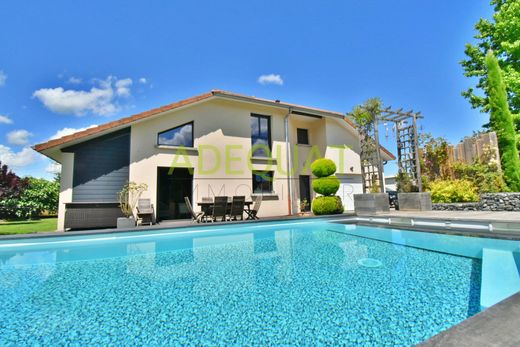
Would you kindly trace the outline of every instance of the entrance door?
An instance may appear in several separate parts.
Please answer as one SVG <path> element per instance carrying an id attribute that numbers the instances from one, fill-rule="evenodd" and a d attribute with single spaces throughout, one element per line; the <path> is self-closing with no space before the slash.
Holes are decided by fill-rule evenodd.
<path id="1" fill-rule="evenodd" d="M 184 200 L 184 197 L 188 196 L 191 202 L 192 197 L 193 187 L 193 177 L 188 168 L 175 168 L 170 176 L 169 172 L 170 168 L 158 168 L 157 203 L 158 218 L 161 220 L 170 219 L 180 219 L 191 218 Z"/>
<path id="2" fill-rule="evenodd" d="M 304 210 L 305 211 L 310 211 L 311 201 L 310 180 L 310 176 L 308 175 L 300 175 L 299 178 L 299 185 L 300 203 L 301 201 L 302 203 L 305 198 L 307 200 L 307 204 Z"/>

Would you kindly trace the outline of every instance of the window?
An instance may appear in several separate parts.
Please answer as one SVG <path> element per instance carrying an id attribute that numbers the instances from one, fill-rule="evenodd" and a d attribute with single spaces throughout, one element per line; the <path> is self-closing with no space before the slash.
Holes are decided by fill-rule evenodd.
<path id="1" fill-rule="evenodd" d="M 298 128 L 297 131 L 297 143 L 299 144 L 303 144 L 307 145 L 309 144 L 308 129 Z"/>
<path id="2" fill-rule="evenodd" d="M 268 194 L 273 193 L 273 171 L 253 171 L 253 194 Z"/>
<path id="3" fill-rule="evenodd" d="M 251 142 L 253 149 L 252 157 L 270 157 L 271 143 L 270 120 L 269 116 L 254 115 L 254 113 L 251 117 Z"/>
<path id="4" fill-rule="evenodd" d="M 178 146 L 189 147 L 193 147 L 193 122 L 191 122 L 186 124 L 164 131 L 158 134 L 158 145 Z"/>

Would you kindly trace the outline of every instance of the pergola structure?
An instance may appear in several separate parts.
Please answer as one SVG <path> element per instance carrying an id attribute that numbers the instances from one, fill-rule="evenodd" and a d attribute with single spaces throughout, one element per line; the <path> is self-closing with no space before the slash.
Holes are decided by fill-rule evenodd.
<path id="1" fill-rule="evenodd" d="M 380 121 L 387 122 L 391 122 L 395 124 L 397 148 L 398 166 L 399 173 L 407 175 L 419 192 L 422 192 L 421 174 L 420 167 L 417 119 L 423 118 L 419 112 L 409 111 L 403 112 L 402 108 L 397 110 L 388 107 L 381 110 L 375 114 L 371 114 L 372 122 L 368 122 L 364 125 L 358 128 L 360 135 L 360 155 L 363 191 L 365 193 L 377 191 L 384 192 L 383 163 L 381 159 L 378 127 Z"/>

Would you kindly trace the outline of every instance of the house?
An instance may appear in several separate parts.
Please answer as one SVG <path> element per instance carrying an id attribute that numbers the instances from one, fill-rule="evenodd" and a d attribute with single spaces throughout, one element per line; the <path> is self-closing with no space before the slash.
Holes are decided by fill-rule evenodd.
<path id="1" fill-rule="evenodd" d="M 207 93 L 36 145 L 35 150 L 62 164 L 58 229 L 81 228 L 77 221 L 79 216 L 92 222 L 99 221 L 98 226 L 113 226 L 118 214 L 117 193 L 126 182 L 146 183 L 148 188 L 141 197 L 152 199 L 158 220 L 187 218 L 184 196 L 189 196 L 194 206 L 204 197 L 227 195 L 264 196 L 259 216 L 274 216 L 298 213 L 301 200 L 312 201 L 310 163 L 321 155 L 334 160 L 338 167 L 337 175 L 342 182 L 339 193 L 348 211 L 353 209 L 353 194 L 362 191 L 358 132 L 344 114 L 272 100 L 246 96 L 218 90 Z M 382 160 L 394 160 L 394 156 L 382 147 Z M 106 225 L 107 216 L 114 221 L 112 225 Z"/>

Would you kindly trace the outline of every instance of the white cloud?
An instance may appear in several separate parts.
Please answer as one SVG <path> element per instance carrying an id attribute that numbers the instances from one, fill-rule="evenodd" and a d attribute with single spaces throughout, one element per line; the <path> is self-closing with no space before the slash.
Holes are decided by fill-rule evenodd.
<path id="1" fill-rule="evenodd" d="M 133 82 L 131 78 L 125 78 L 127 79 L 117 80 L 115 83 L 116 91 L 117 95 L 124 97 L 126 97 L 130 96 L 130 88 Z"/>
<path id="2" fill-rule="evenodd" d="M 26 130 L 22 129 L 18 130 L 16 130 L 12 131 L 7 134 L 7 140 L 9 144 L 16 145 L 26 145 L 29 143 L 29 139 L 33 134 Z"/>
<path id="3" fill-rule="evenodd" d="M 67 82 L 71 84 L 78 84 L 82 83 L 82 79 L 77 77 L 72 76 L 72 77 L 69 78 Z"/>
<path id="4" fill-rule="evenodd" d="M 61 171 L 61 164 L 57 163 L 50 163 L 45 169 L 46 172 L 52 174 L 60 173 Z"/>
<path id="5" fill-rule="evenodd" d="M 99 86 L 92 87 L 89 91 L 81 90 L 66 90 L 62 87 L 52 88 L 43 88 L 38 90 L 33 93 L 33 97 L 38 99 L 50 110 L 57 113 L 66 114 L 73 114 L 79 116 L 85 115 L 89 112 L 101 115 L 111 115 L 119 110 L 118 97 L 126 97 L 130 96 L 130 87 L 132 84 L 132 80 L 128 78 L 119 80 L 113 76 L 109 76 L 106 80 L 94 80 Z"/>
<path id="6" fill-rule="evenodd" d="M 8 116 L 2 115 L 0 115 L 0 123 L 5 124 L 11 124 L 13 123 L 12 118 L 11 120 Z"/>
<path id="7" fill-rule="evenodd" d="M 148 83 L 147 82 L 147 79 L 143 77 L 142 77 L 138 79 L 139 83 L 144 84 Z"/>
<path id="8" fill-rule="evenodd" d="M 269 74 L 267 75 L 261 75 L 258 79 L 258 83 L 265 85 L 270 84 L 283 85 L 284 82 L 280 74 Z"/>
<path id="9" fill-rule="evenodd" d="M 98 126 L 96 125 L 89 125 L 91 126 L 80 128 L 69 128 L 67 127 L 57 131 L 54 135 L 49 138 L 49 140 L 57 139 L 74 133 L 88 129 L 94 127 Z"/>
<path id="10" fill-rule="evenodd" d="M 14 152 L 11 148 L 0 144 L 0 160 L 9 166 L 14 168 L 27 166 L 33 163 L 37 158 L 36 152 L 29 147 L 25 147 L 18 152 Z"/>
<path id="11" fill-rule="evenodd" d="M 5 85 L 5 83 L 7 79 L 7 75 L 1 70 L 0 71 L 0 87 Z"/>

